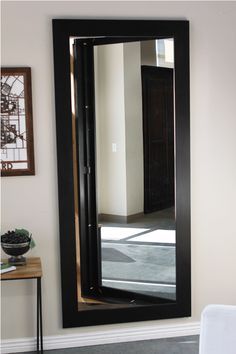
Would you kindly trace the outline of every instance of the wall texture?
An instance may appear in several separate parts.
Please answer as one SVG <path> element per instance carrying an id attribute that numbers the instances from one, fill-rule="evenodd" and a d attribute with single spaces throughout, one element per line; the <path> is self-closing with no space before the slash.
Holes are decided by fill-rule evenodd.
<path id="1" fill-rule="evenodd" d="M 97 171 L 98 191 L 98 214 L 127 215 L 127 205 L 126 158 L 125 153 L 126 149 L 125 132 L 125 110 L 124 87 L 124 66 L 123 53 L 124 51 L 123 44 L 115 44 L 110 46 L 106 45 L 96 48 L 96 54 L 94 58 L 95 68 L 95 93 L 96 115 Z M 112 146 L 115 142 L 117 151 L 113 153 Z"/>
<path id="2" fill-rule="evenodd" d="M 143 146 L 142 142 L 143 138 L 142 125 L 142 100 L 140 44 L 139 42 L 132 43 L 103 45 L 95 47 L 94 61 L 95 77 L 96 132 L 97 170 L 97 206 L 98 214 L 105 214 L 125 216 L 143 212 Z M 114 152 L 112 146 L 115 144 L 116 147 Z"/>
<path id="3" fill-rule="evenodd" d="M 41 256 L 44 270 L 43 285 L 43 297 L 44 331 L 45 335 L 94 332 L 95 327 L 63 330 L 61 324 L 60 275 L 59 267 L 58 204 L 57 186 L 53 66 L 52 31 L 51 22 L 52 18 L 129 18 L 166 19 L 188 19 L 190 23 L 191 57 L 191 145 L 192 205 L 192 318 L 148 322 L 142 325 L 155 325 L 189 323 L 199 320 L 200 314 L 204 306 L 209 303 L 236 304 L 235 259 L 236 240 L 235 217 L 236 185 L 236 165 L 235 161 L 236 137 L 236 4 L 232 2 L 118 2 L 18 2 L 2 2 L 2 66 L 30 66 L 32 71 L 33 105 L 36 176 L 2 178 L 2 231 L 18 226 L 28 228 L 33 233 L 37 246 L 31 254 Z M 33 337 L 35 332 L 34 301 L 35 285 L 29 281 L 18 283 L 4 283 L 2 287 L 2 338 Z M 121 327 L 128 328 L 130 324 L 99 327 L 104 329 Z M 140 322 L 132 325 L 139 328 Z"/>

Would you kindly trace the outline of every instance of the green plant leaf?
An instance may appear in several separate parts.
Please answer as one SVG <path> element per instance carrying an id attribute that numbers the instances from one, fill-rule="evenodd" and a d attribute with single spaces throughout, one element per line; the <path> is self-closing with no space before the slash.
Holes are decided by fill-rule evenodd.
<path id="1" fill-rule="evenodd" d="M 30 232 L 25 229 L 15 229 L 15 233 L 19 235 L 22 235 L 30 237 L 29 233 Z"/>
<path id="2" fill-rule="evenodd" d="M 33 239 L 31 234 L 30 238 L 31 237 L 30 245 L 30 249 L 34 248 L 36 245 L 35 241 Z"/>

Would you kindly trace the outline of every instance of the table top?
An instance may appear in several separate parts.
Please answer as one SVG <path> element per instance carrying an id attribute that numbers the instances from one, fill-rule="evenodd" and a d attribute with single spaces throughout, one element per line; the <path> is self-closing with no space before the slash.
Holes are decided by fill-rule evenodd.
<path id="1" fill-rule="evenodd" d="M 42 276 L 42 272 L 41 261 L 39 257 L 33 257 L 29 258 L 26 258 L 26 265 L 21 266 L 17 266 L 15 270 L 5 273 L 1 274 L 1 280 L 11 280 L 24 279 L 41 278 Z M 3 262 L 8 262 L 4 258 Z"/>

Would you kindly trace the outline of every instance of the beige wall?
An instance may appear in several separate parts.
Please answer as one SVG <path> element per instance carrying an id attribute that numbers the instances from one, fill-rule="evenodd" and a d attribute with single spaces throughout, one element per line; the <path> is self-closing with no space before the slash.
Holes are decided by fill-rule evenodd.
<path id="1" fill-rule="evenodd" d="M 150 65 L 155 66 L 157 65 L 156 58 L 156 53 L 155 40 L 151 40 L 149 41 L 143 41 L 141 44 L 141 61 L 142 65 Z"/>
<path id="2" fill-rule="evenodd" d="M 127 192 L 127 215 L 131 215 L 143 212 L 144 186 L 143 180 L 144 176 L 143 169 L 143 140 L 142 117 L 142 97 L 141 74 L 141 57 L 140 42 L 136 42 L 132 43 L 124 43 L 124 75 L 125 109 L 126 133 L 125 131 L 126 147 L 126 170 Z"/>
<path id="3" fill-rule="evenodd" d="M 34 128 L 36 171 L 36 176 L 2 178 L 2 231 L 19 226 L 25 227 L 32 231 L 37 244 L 36 248 L 30 255 L 41 255 L 44 270 L 43 285 L 43 294 L 44 334 L 49 335 L 67 333 L 93 332 L 95 327 L 62 330 L 61 325 L 61 312 L 59 254 L 59 239 L 56 158 L 56 143 L 53 76 L 53 56 L 51 18 L 121 18 L 188 19 L 190 23 L 191 57 L 191 164 L 192 186 L 192 296 L 193 314 L 191 319 L 176 319 L 165 321 L 151 321 L 161 327 L 163 323 L 178 324 L 199 320 L 201 310 L 208 303 L 236 304 L 235 259 L 236 240 L 235 217 L 236 185 L 236 166 L 235 162 L 236 140 L 236 43 L 235 39 L 236 27 L 236 4 L 224 2 L 160 2 L 116 3 L 42 2 L 38 3 L 2 2 L 2 65 L 13 66 L 29 65 L 32 69 Z M 34 299 L 35 287 L 30 281 L 17 283 L 3 283 L 2 288 L 2 338 L 30 337 L 34 335 L 35 327 Z M 131 324 L 101 326 L 101 328 L 130 328 Z M 136 328 L 141 324 L 135 323 Z M 21 327 L 18 321 L 22 321 Z"/>
<path id="4" fill-rule="evenodd" d="M 143 153 L 142 112 L 141 64 L 140 57 L 140 42 L 106 45 L 95 47 L 94 63 L 95 61 L 95 93 L 96 115 L 96 140 L 97 162 L 97 182 L 98 186 L 97 191 L 98 213 L 125 216 L 143 212 Z"/>
<path id="5" fill-rule="evenodd" d="M 124 55 L 123 44 L 115 44 L 111 45 L 106 45 L 96 48 L 95 53 L 95 84 L 96 120 L 97 154 L 98 204 L 98 212 L 104 214 L 123 215 L 127 215 L 127 194 L 126 171 L 126 160 L 125 153 L 126 149 L 125 132 L 125 110 L 124 87 L 124 62 L 123 57 Z M 116 153 L 112 149 L 112 144 L 116 144 Z"/>

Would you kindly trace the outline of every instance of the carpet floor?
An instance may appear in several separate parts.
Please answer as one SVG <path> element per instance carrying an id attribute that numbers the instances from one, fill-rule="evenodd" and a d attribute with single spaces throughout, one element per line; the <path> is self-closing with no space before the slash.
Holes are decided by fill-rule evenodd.
<path id="1" fill-rule="evenodd" d="M 198 354 L 199 350 L 199 336 L 187 336 L 185 337 L 169 338 L 154 340 L 138 341 L 134 342 L 122 343 L 111 344 L 77 348 L 61 349 L 52 350 L 44 351 L 48 354 Z M 37 352 L 31 352 L 30 354 L 34 354 Z"/>

